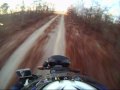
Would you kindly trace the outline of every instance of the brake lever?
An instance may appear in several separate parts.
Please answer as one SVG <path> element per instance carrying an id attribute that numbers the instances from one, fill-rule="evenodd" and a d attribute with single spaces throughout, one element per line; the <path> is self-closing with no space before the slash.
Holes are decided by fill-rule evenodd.
<path id="1" fill-rule="evenodd" d="M 80 70 L 72 69 L 70 69 L 70 71 L 76 73 L 80 73 Z"/>

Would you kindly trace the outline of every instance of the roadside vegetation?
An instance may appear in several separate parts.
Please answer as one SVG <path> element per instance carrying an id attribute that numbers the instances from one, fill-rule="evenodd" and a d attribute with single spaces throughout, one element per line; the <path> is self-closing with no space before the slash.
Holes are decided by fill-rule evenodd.
<path id="1" fill-rule="evenodd" d="M 110 43 L 114 46 L 114 48 L 118 50 L 119 48 L 119 54 L 120 52 L 120 17 L 114 17 L 110 14 L 108 13 L 108 9 L 106 8 L 102 8 L 98 5 L 94 6 L 93 6 L 90 8 L 81 7 L 83 8 L 81 9 L 75 7 L 71 7 L 68 11 L 68 15 L 78 24 L 86 29 L 85 32 L 85 33 L 92 34 L 92 32 L 95 32 L 100 34 L 103 39 Z"/>
<path id="2" fill-rule="evenodd" d="M 120 63 L 120 21 L 120 17 L 114 17 L 108 13 L 108 8 L 103 8 L 99 5 L 98 4 L 94 6 L 92 6 L 89 8 L 85 8 L 84 5 L 79 6 L 79 8 L 74 6 L 71 6 L 68 11 L 66 17 L 65 15 L 66 29 L 66 41 L 67 45 L 66 50 L 66 54 L 71 60 L 71 67 L 78 69 L 80 69 L 81 73 L 81 74 L 90 76 L 103 84 L 107 86 L 111 89 L 116 89 L 120 88 L 119 86 L 120 82 L 120 71 L 119 73 L 120 67 L 119 69 Z"/>
<path id="3" fill-rule="evenodd" d="M 48 17 L 52 15 L 53 15 L 54 12 L 53 5 L 48 5 L 44 3 L 41 3 L 41 1 L 37 1 L 39 2 L 35 3 L 33 8 L 29 7 L 31 8 L 26 7 L 24 3 L 19 7 L 22 10 L 16 11 L 9 10 L 9 5 L 7 3 L 3 3 L 0 7 L 0 47 L 4 41 L 8 38 L 10 37 L 17 32 L 22 30 L 29 26 L 30 26 L 40 20 L 44 20 L 43 19 Z"/>

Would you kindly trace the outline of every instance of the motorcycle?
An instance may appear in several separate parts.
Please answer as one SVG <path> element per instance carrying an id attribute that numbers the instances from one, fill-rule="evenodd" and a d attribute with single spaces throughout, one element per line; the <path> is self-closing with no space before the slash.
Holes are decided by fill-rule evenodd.
<path id="1" fill-rule="evenodd" d="M 45 75 L 35 74 L 37 75 L 33 74 L 32 74 L 31 70 L 29 68 L 16 70 L 17 75 L 19 78 L 19 85 L 20 83 L 22 87 L 18 90 L 50 90 L 50 89 L 55 90 L 57 89 L 62 90 L 66 89 L 66 90 L 70 89 L 79 90 L 83 89 L 84 90 L 90 89 L 91 90 L 107 90 L 107 88 L 103 85 L 94 80 L 89 77 L 82 75 L 81 75 L 79 70 L 75 70 L 70 68 L 69 65 L 70 67 L 70 62 L 69 58 L 68 58 L 64 56 L 59 55 L 55 55 L 48 58 L 48 61 L 45 61 L 43 65 L 44 66 L 39 66 L 38 69 L 44 71 L 44 70 L 48 70 L 49 74 Z M 19 89 L 15 89 L 17 90 Z"/>

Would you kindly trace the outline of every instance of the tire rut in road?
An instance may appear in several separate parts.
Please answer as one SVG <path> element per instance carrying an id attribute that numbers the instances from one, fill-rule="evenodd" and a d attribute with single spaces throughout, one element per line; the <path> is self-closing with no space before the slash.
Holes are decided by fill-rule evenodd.
<path id="1" fill-rule="evenodd" d="M 27 36 L 28 37 L 36 30 L 48 21 L 53 17 L 48 18 L 50 17 L 46 18 L 42 20 L 40 20 L 36 23 L 27 28 L 23 29 L 19 31 L 16 32 L 18 33 L 16 33 L 10 37 L 10 38 L 6 40 L 2 46 L 0 48 L 0 69 L 4 66 L 10 56 L 11 54 L 12 56 L 12 54 L 25 40 L 26 38 L 27 40 Z"/>
<path id="2" fill-rule="evenodd" d="M 32 69 L 33 71 L 36 67 L 38 66 L 36 66 L 38 62 L 42 59 L 42 55 L 43 56 L 45 52 L 44 51 L 44 47 L 48 41 L 50 37 L 49 36 L 49 35 L 54 29 L 58 23 L 59 17 L 57 18 L 56 19 L 44 32 L 43 35 L 38 38 L 38 39 L 29 52 L 26 56 L 19 68 L 27 68 L 28 67 Z"/>
<path id="3" fill-rule="evenodd" d="M 38 29 L 29 36 L 24 42 L 25 43 L 23 43 L 18 47 L 20 48 L 17 48 L 14 52 L 9 58 L 6 63 L 3 67 L 0 72 L 0 89 L 5 89 L 13 75 L 15 74 L 15 70 L 16 70 L 23 60 L 26 54 L 27 52 L 28 54 L 28 52 L 31 48 L 35 42 L 39 37 L 40 36 L 41 36 L 46 28 L 50 26 L 49 25 L 59 16 L 57 16 L 53 18 L 48 22 L 40 28 Z"/>

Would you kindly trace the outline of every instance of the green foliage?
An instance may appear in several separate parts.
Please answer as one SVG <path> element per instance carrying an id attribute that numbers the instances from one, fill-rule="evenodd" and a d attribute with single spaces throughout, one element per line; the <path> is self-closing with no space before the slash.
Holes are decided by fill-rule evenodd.
<path id="1" fill-rule="evenodd" d="M 6 3 L 3 3 L 0 8 L 3 14 L 6 14 L 9 7 L 10 6 Z"/>

